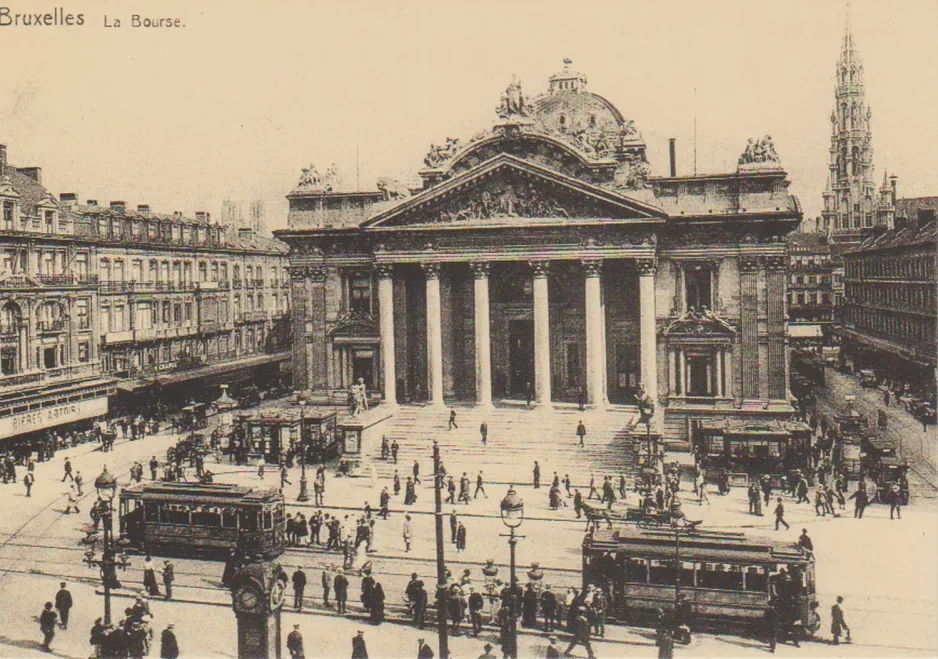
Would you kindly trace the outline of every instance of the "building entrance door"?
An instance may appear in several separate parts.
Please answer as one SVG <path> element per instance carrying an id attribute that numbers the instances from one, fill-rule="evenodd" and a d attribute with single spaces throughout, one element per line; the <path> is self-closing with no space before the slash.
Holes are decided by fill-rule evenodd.
<path id="1" fill-rule="evenodd" d="M 533 390 L 534 382 L 534 333 L 533 320 L 514 320 L 509 322 L 509 387 L 508 396 L 513 397 L 524 397 L 528 384 Z"/>
<path id="2" fill-rule="evenodd" d="M 352 370 L 353 384 L 357 384 L 361 378 L 369 391 L 373 390 L 375 386 L 374 377 L 374 351 L 369 350 L 353 349 Z"/>

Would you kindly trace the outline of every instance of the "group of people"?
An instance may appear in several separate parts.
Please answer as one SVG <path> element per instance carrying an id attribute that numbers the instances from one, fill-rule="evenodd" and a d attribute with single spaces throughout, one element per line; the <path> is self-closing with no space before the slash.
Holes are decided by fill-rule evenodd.
<path id="1" fill-rule="evenodd" d="M 145 657 L 150 654 L 153 635 L 151 624 L 153 617 L 147 595 L 138 595 L 133 606 L 126 608 L 122 619 L 115 625 L 105 623 L 102 618 L 97 618 L 90 632 L 89 642 L 93 649 L 93 657 L 119 659 Z M 40 631 L 44 637 L 40 648 L 46 652 L 52 652 L 51 644 L 56 634 L 56 629 L 67 630 L 74 601 L 66 583 L 62 582 L 53 602 L 46 602 L 39 616 Z M 163 630 L 160 640 L 160 659 L 176 659 L 180 653 L 172 622 Z"/>

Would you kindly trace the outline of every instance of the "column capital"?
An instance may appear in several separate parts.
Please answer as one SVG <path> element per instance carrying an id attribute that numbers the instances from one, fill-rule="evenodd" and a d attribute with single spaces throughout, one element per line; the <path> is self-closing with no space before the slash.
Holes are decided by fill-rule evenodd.
<path id="1" fill-rule="evenodd" d="M 310 266 L 307 270 L 309 279 L 316 282 L 324 282 L 326 278 L 327 272 L 326 266 Z"/>
<path id="2" fill-rule="evenodd" d="M 762 265 L 762 258 L 756 255 L 741 255 L 739 258 L 739 268 L 740 272 L 753 273 L 758 272 L 758 271 Z"/>
<path id="3" fill-rule="evenodd" d="M 642 259 L 635 259 L 634 262 L 636 269 L 640 276 L 644 276 L 655 275 L 657 268 L 657 260 L 653 258 L 646 258 Z"/>
<path id="4" fill-rule="evenodd" d="M 549 273 L 549 261 L 545 260 L 539 260 L 535 261 L 528 261 L 528 264 L 532 271 L 534 278 L 546 278 Z"/>
<path id="5" fill-rule="evenodd" d="M 426 279 L 429 280 L 439 279 L 441 269 L 439 263 L 421 263 L 420 266 Z"/>
<path id="6" fill-rule="evenodd" d="M 469 264 L 475 279 L 481 280 L 489 278 L 490 266 L 490 262 L 472 262 Z"/>
<path id="7" fill-rule="evenodd" d="M 584 270 L 585 277 L 600 277 L 603 264 L 603 259 L 582 259 L 580 262 Z"/>
<path id="8" fill-rule="evenodd" d="M 764 257 L 764 261 L 765 267 L 768 272 L 786 272 L 789 268 L 789 258 L 785 255 L 770 255 Z"/>
<path id="9" fill-rule="evenodd" d="M 386 263 L 382 263 L 380 264 L 376 264 L 375 269 L 377 273 L 379 279 L 389 279 L 393 278 L 394 270 L 394 264 Z"/>

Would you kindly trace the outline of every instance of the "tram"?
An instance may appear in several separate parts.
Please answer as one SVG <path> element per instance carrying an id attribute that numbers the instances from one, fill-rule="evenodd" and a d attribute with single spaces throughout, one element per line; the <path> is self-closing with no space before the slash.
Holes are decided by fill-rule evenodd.
<path id="1" fill-rule="evenodd" d="M 696 626 L 759 626 L 769 605 L 775 605 L 779 622 L 809 630 L 816 606 L 815 563 L 813 555 L 795 542 L 783 542 L 737 533 L 661 528 L 646 529 L 624 524 L 616 528 L 600 529 L 586 536 L 583 546 L 583 586 L 595 585 L 608 593 L 610 617 L 632 624 L 654 622 L 657 608 L 673 610 L 679 592 L 687 598 Z"/>
<path id="2" fill-rule="evenodd" d="M 282 553 L 285 543 L 284 498 L 276 489 L 263 490 L 228 484 L 205 484 L 152 482 L 138 484 L 122 489 L 120 496 L 120 532 L 122 545 L 153 555 L 180 554 L 208 554 L 225 553 L 236 549 L 248 556 L 258 554 L 271 558 Z"/>

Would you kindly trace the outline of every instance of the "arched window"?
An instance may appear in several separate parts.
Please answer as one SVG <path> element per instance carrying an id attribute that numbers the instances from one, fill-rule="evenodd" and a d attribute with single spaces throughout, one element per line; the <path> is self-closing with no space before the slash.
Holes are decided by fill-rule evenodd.
<path id="1" fill-rule="evenodd" d="M 559 118 L 560 133 L 561 132 L 565 132 L 566 130 L 566 119 L 565 115 L 561 114 Z"/>
<path id="2" fill-rule="evenodd" d="M 847 131 L 848 127 L 848 118 L 849 120 L 848 109 L 845 102 L 841 107 L 841 130 Z"/>
<path id="3" fill-rule="evenodd" d="M 852 152 L 852 176 L 858 176 L 860 171 L 860 151 L 858 146 L 854 146 Z"/>
<path id="4" fill-rule="evenodd" d="M 8 301 L 0 310 L 0 333 L 5 335 L 9 332 L 13 332 L 17 329 L 22 316 L 20 308 L 18 304 L 12 301 Z"/>

